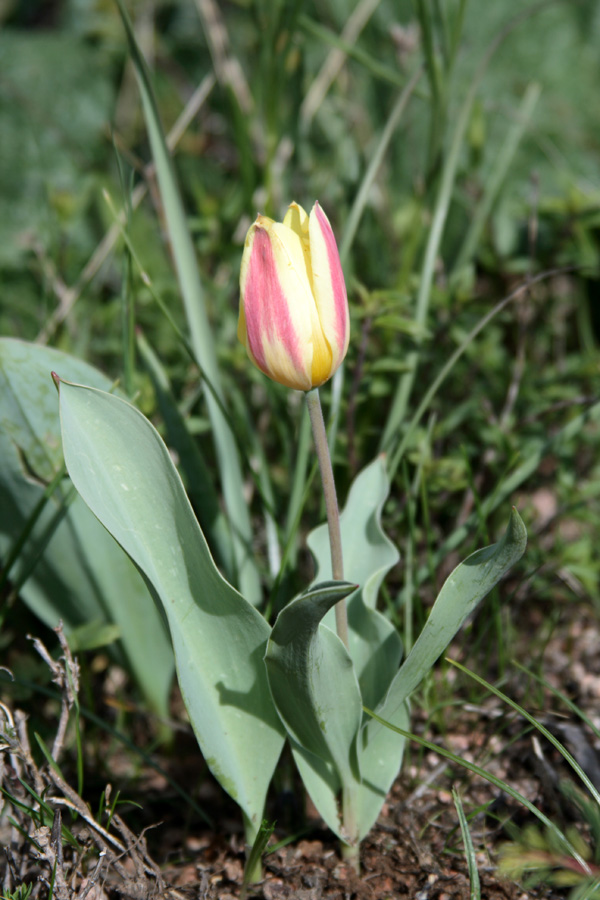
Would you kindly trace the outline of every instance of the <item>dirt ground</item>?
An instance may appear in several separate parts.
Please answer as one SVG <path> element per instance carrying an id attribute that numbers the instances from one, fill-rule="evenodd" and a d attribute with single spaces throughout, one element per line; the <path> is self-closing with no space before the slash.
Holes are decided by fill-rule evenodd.
<path id="1" fill-rule="evenodd" d="M 163 773 L 142 762 L 118 741 L 97 731 L 85 741 L 84 802 L 72 786 L 77 783 L 70 751 L 59 774 L 30 750 L 34 740 L 26 715 L 4 690 L 5 714 L 13 722 L 0 746 L 0 779 L 5 795 L 13 798 L 0 817 L 0 871 L 4 896 L 27 900 L 21 885 L 30 885 L 32 898 L 53 896 L 53 900 L 102 900 L 106 898 L 224 900 L 242 897 L 244 850 L 240 815 L 207 772 L 188 727 L 181 725 L 170 750 L 153 753 Z M 297 808 L 301 792 L 285 759 L 270 798 L 266 819 L 277 822 L 264 863 L 264 881 L 248 888 L 248 898 L 318 900 L 469 900 L 473 896 L 452 788 L 458 789 L 469 823 L 484 900 L 567 897 L 569 891 L 552 887 L 548 882 L 529 888 L 497 873 L 501 847 L 535 821 L 532 814 L 500 788 L 413 742 L 376 826 L 362 845 L 360 877 L 342 862 L 337 844 L 312 807 Z M 465 677 L 444 663 L 436 676 L 435 704 L 427 710 L 426 695 L 413 704 L 412 730 L 511 784 L 563 829 L 572 827 L 589 842 L 589 828 L 561 788 L 561 781 L 578 781 L 555 748 L 496 697 L 471 688 Z M 578 705 L 597 727 L 600 694 L 599 625 L 590 606 L 572 606 L 551 634 L 544 653 L 544 679 Z M 592 730 L 565 707 L 547 687 L 535 686 L 522 671 L 510 666 L 501 689 L 528 708 L 568 748 L 594 783 L 600 786 L 600 748 Z M 168 775 L 185 787 L 214 823 L 210 829 L 173 790 Z M 109 799 L 120 798 L 109 828 L 97 809 L 109 781 Z M 555 870 L 577 866 L 542 848 Z M 115 699 L 105 695 L 106 717 L 115 720 Z M 144 719 L 139 713 L 137 739 L 144 741 Z M 447 655 L 459 658 L 464 648 L 458 643 Z M 175 696 L 173 712 L 178 718 L 182 710 Z"/>

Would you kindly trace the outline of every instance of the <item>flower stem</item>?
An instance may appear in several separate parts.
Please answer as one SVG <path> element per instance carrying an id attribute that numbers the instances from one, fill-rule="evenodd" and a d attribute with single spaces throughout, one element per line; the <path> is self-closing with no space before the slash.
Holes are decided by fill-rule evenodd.
<path id="1" fill-rule="evenodd" d="M 343 560 L 339 513 L 331 460 L 318 389 L 306 393 L 306 398 L 320 470 L 323 488 L 328 523 L 331 554 L 332 576 L 334 580 L 343 580 Z M 348 650 L 349 649 L 347 612 L 345 598 L 335 605 L 336 632 Z"/>

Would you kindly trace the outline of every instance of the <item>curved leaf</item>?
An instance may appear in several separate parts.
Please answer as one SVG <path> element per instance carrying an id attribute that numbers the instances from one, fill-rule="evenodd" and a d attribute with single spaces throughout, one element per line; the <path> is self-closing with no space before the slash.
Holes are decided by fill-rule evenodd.
<path id="1" fill-rule="evenodd" d="M 402 643 L 397 631 L 385 616 L 376 610 L 377 596 L 384 577 L 399 560 L 399 552 L 381 528 L 381 512 L 389 493 L 389 484 L 383 456 L 379 456 L 357 476 L 352 485 L 346 505 L 340 517 L 345 577 L 361 586 L 347 601 L 350 651 L 358 677 L 364 705 L 375 708 L 385 695 L 401 661 Z M 307 542 L 316 559 L 318 581 L 331 578 L 331 563 L 327 525 L 321 525 L 310 533 Z M 334 631 L 333 611 L 323 621 Z"/>
<path id="2" fill-rule="evenodd" d="M 138 572 L 94 518 L 65 478 L 43 507 L 9 574 L 25 603 L 48 627 L 55 627 L 62 619 L 70 644 L 77 629 L 90 623 L 118 625 L 122 651 L 118 661 L 129 666 L 152 709 L 166 718 L 174 667 L 172 650 L 161 617 L 149 602 L 147 589 Z M 57 367 L 71 378 L 88 380 L 95 386 L 109 390 L 111 384 L 108 378 L 86 363 L 57 350 L 8 338 L 0 338 L 0 509 L 0 556 L 6 560 L 43 500 L 45 488 L 61 470 L 63 460 L 56 394 L 49 373 Z M 145 648 L 153 647 L 151 657 Z"/>
<path id="3" fill-rule="evenodd" d="M 389 720 L 415 689 L 474 609 L 525 551 L 527 539 L 525 526 L 517 511 L 513 508 L 507 529 L 501 540 L 497 543 L 473 553 L 450 574 L 439 593 L 425 625 L 407 658 L 401 667 L 392 684 L 387 699 L 376 711 L 379 717 Z"/>
<path id="4" fill-rule="evenodd" d="M 356 835 L 343 834 L 340 795 L 361 783 L 356 740 L 362 717 L 362 702 L 353 663 L 341 640 L 327 627 L 320 624 L 327 611 L 351 592 L 354 586 L 344 582 L 328 582 L 312 589 L 296 598 L 281 611 L 273 628 L 265 660 L 271 690 L 276 707 L 287 731 L 302 778 L 317 808 L 331 829 L 345 840 L 355 841 Z"/>
<path id="5" fill-rule="evenodd" d="M 399 552 L 384 532 L 381 525 L 381 513 L 389 492 L 389 482 L 385 466 L 385 457 L 381 455 L 359 473 L 352 485 L 346 505 L 340 516 L 345 575 L 362 586 L 348 599 L 350 650 L 357 672 L 364 706 L 371 708 L 370 703 L 376 708 L 385 699 L 400 664 L 403 649 L 399 634 L 387 618 L 376 609 L 377 597 L 383 578 L 399 560 Z M 359 840 L 367 834 L 376 820 L 390 788 L 400 769 L 405 743 L 404 738 L 389 730 L 376 729 L 372 719 L 364 717 L 358 743 L 362 782 L 357 790 Z M 317 561 L 319 578 L 331 576 L 331 567 L 327 525 L 322 525 L 309 535 L 308 543 Z M 400 704 L 393 722 L 400 727 L 408 727 L 408 704 Z M 324 621 L 333 627 L 331 612 Z"/>
<path id="6" fill-rule="evenodd" d="M 391 683 L 388 695 L 376 710 L 378 715 L 400 729 L 407 730 L 408 716 L 408 698 L 479 602 L 522 555 L 526 545 L 526 530 L 517 512 L 513 510 L 507 531 L 499 543 L 476 552 L 455 569 L 443 586 L 426 623 L 407 659 Z M 405 741 L 403 736 L 381 726 L 375 719 L 369 718 L 363 727 L 360 737 L 361 767 L 364 776 L 359 795 L 359 819 L 362 837 L 370 830 L 400 767 Z"/>
<path id="7" fill-rule="evenodd" d="M 214 563 L 170 456 L 158 433 L 137 409 L 116 397 L 94 389 L 60 381 L 60 406 L 65 459 L 71 479 L 87 504 L 139 568 L 165 612 L 172 637 L 180 686 L 200 747 L 212 772 L 227 792 L 236 800 L 255 829 L 260 825 L 266 792 L 285 738 L 269 693 L 263 658 L 270 629 L 260 613 L 222 578 Z"/>

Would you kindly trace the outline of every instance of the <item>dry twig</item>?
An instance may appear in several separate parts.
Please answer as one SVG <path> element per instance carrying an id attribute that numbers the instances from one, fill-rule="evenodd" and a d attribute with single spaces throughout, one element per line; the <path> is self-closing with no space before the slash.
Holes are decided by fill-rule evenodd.
<path id="1" fill-rule="evenodd" d="M 108 884 L 119 893 L 137 900 L 149 900 L 165 895 L 166 887 L 159 868 L 149 855 L 144 835 L 136 836 L 118 815 L 113 814 L 107 827 L 98 821 L 85 801 L 65 780 L 57 767 L 46 762 L 39 767 L 31 751 L 26 715 L 18 709 L 13 711 L 5 704 L 0 704 L 0 782 L 6 801 L 4 809 L 0 811 L 0 827 L 4 819 L 12 824 L 4 832 L 4 871 L 0 879 L 3 895 L 9 895 L 22 885 L 32 885 L 31 900 L 51 892 L 55 900 L 85 900 L 91 893 L 94 898 L 104 898 L 104 886 Z M 59 626 L 56 630 L 62 654 L 57 661 L 39 639 L 32 640 L 36 650 L 46 662 L 61 693 L 61 710 L 53 742 L 52 759 L 55 763 L 63 752 L 71 712 L 76 705 L 79 685 L 79 667 Z M 74 813 L 74 824 L 66 832 L 62 819 L 63 809 Z M 104 795 L 109 798 L 112 790 L 108 784 Z M 117 830 L 118 836 L 110 832 L 111 826 Z"/>

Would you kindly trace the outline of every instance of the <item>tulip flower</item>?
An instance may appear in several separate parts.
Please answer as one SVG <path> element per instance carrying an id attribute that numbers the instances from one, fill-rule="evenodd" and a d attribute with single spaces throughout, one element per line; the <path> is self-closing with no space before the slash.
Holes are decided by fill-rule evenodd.
<path id="1" fill-rule="evenodd" d="M 238 336 L 253 363 L 270 378 L 290 388 L 309 391 L 327 381 L 338 368 L 346 354 L 349 340 L 349 316 L 345 283 L 335 239 L 329 221 L 317 202 L 309 215 L 298 205 L 292 202 L 282 224 L 260 214 L 248 232 L 241 264 L 240 287 L 241 291 Z"/>

